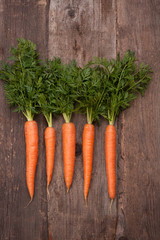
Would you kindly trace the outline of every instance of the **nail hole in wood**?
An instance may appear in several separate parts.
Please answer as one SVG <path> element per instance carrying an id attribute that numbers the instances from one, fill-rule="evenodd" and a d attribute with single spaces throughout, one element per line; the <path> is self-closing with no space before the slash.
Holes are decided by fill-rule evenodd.
<path id="1" fill-rule="evenodd" d="M 72 18 L 76 17 L 75 16 L 75 11 L 73 9 L 69 9 L 71 10 L 68 10 L 68 15 Z"/>
<path id="2" fill-rule="evenodd" d="M 128 240 L 128 238 L 123 236 L 118 239 L 119 240 Z"/>

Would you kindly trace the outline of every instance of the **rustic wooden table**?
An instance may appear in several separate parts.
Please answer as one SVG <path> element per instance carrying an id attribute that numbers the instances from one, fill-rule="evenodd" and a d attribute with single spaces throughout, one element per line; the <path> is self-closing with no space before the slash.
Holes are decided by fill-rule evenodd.
<path id="1" fill-rule="evenodd" d="M 0 240 L 7 240 L 119 240 L 160 240 L 160 129 L 159 125 L 160 117 L 160 34 L 160 0 L 118 0 L 87 0 L 83 1 L 57 0 L 0 0 L 0 60 L 8 58 L 10 45 L 16 45 L 16 39 L 22 37 L 35 41 L 43 59 L 59 56 L 66 62 L 75 58 L 81 66 L 94 56 L 116 57 L 118 52 L 123 53 L 128 49 L 134 50 L 138 60 L 151 64 L 154 71 L 153 79 L 146 92 L 144 97 L 139 97 L 119 118 L 116 124 L 118 130 L 117 143 L 117 196 L 112 207 L 112 212 L 109 211 L 109 200 L 107 192 L 107 184 L 105 168 L 104 147 L 104 134 L 107 121 L 101 120 L 101 126 L 96 126 L 93 169 L 92 178 L 88 200 L 88 209 L 85 205 L 83 195 L 82 135 L 83 127 L 86 121 L 85 116 L 79 115 L 72 116 L 76 126 L 77 134 L 77 145 L 75 171 L 73 183 L 68 195 L 64 184 L 62 151 L 62 141 L 61 128 L 63 121 L 61 117 L 54 121 L 57 137 L 54 173 L 50 189 L 50 200 L 47 202 L 45 164 L 45 149 L 43 136 L 46 123 L 42 116 L 36 116 L 39 129 L 39 155 L 35 185 L 35 198 L 31 205 L 24 209 L 29 199 L 25 179 L 25 150 L 24 127 L 25 118 L 20 114 L 14 113 L 9 107 L 5 99 L 2 84 L 0 86 L 0 100 L 1 104 L 0 113 Z"/>

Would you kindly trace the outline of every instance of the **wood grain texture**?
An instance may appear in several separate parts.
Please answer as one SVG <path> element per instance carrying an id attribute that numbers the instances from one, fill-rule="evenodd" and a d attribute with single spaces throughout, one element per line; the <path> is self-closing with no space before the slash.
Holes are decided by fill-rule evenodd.
<path id="1" fill-rule="evenodd" d="M 117 236 L 117 240 L 121 235 L 130 240 L 159 240 L 160 238 L 160 179 L 159 175 L 160 171 L 160 150 L 159 146 L 160 138 L 160 129 L 159 125 L 160 113 L 160 86 L 159 82 L 160 74 L 159 70 L 160 60 L 160 52 L 159 48 L 160 42 L 160 3 L 158 0 L 152 1 L 148 0 L 144 1 L 140 1 L 123 0 L 117 2 L 117 50 L 122 53 L 128 49 L 135 50 L 137 59 L 151 65 L 154 71 L 153 80 L 147 90 L 144 97 L 140 97 L 132 104 L 130 109 L 126 110 L 121 116 L 120 120 L 121 132 L 121 159 L 119 163 L 118 173 L 119 181 L 118 219 Z"/>
<path id="2" fill-rule="evenodd" d="M 116 43 L 115 32 L 116 22 L 115 1 L 108 0 L 106 1 L 102 0 L 98 1 L 99 0 L 76 1 L 78 0 L 71 1 L 55 0 L 57 1 L 51 0 L 50 4 L 49 19 L 49 57 L 56 56 L 61 57 L 66 62 L 75 58 L 80 65 L 84 65 L 88 60 L 94 56 L 103 56 L 114 57 L 116 54 Z"/>
<path id="3" fill-rule="evenodd" d="M 88 240 L 90 239 L 95 240 L 114 239 L 117 215 L 116 208 L 116 199 L 112 207 L 112 213 L 109 212 L 110 201 L 108 197 L 106 172 L 105 167 L 105 155 L 104 148 L 105 130 L 107 123 L 105 120 L 101 121 L 101 125 L 95 127 L 95 134 L 94 155 L 92 176 L 88 198 L 88 206 L 86 209 L 83 193 L 83 170 L 82 147 L 82 140 L 83 128 L 86 122 L 86 117 L 81 115 L 76 114 L 72 119 L 76 127 L 76 136 L 77 150 L 75 166 L 75 171 L 72 185 L 68 195 L 65 185 L 63 171 L 62 142 L 61 127 L 63 122 L 62 118 L 57 119 L 54 124 L 56 131 L 56 148 L 55 163 L 53 177 L 50 189 L 50 200 L 48 204 L 48 213 L 49 231 L 53 238 L 57 240 Z M 49 58 L 56 56 L 60 56 L 65 63 L 75 58 L 79 65 L 83 66 L 86 62 L 94 56 L 116 57 L 116 34 L 115 30 L 116 16 L 115 1 L 108 0 L 106 1 L 89 0 L 85 1 L 65 1 L 60 0 L 55 1 L 51 0 L 49 14 Z"/>
<path id="4" fill-rule="evenodd" d="M 30 199 L 26 185 L 25 162 L 25 148 L 24 125 L 26 120 L 21 114 L 13 113 L 13 111 L 6 102 L 1 81 L 0 88 L 0 100 L 1 104 L 0 113 L 0 207 L 0 240 L 18 240 L 22 239 L 26 240 L 30 239 L 35 240 L 46 239 L 48 238 L 47 219 L 47 203 L 42 199 L 46 199 L 45 157 L 43 131 L 45 125 L 43 119 L 39 117 L 37 118 L 39 130 L 39 155 L 35 185 L 35 196 L 32 204 L 25 208 Z M 46 10 L 47 8 L 46 1 L 19 1 L 0 0 L 0 54 L 1 60 L 6 59 L 9 54 L 9 50 L 12 45 L 16 46 L 16 38 L 23 37 L 32 40 L 37 44 L 42 56 L 46 58 L 46 53 L 45 49 L 47 45 L 47 25 Z"/>
<path id="5" fill-rule="evenodd" d="M 106 121 L 101 119 L 100 126 L 95 125 L 95 136 L 93 169 L 88 200 L 88 208 L 86 208 L 83 195 L 83 171 L 82 148 L 82 133 L 87 118 L 83 115 L 73 115 L 72 119 L 76 127 L 76 154 L 75 171 L 71 188 L 68 195 L 66 190 L 63 171 L 62 138 L 62 125 L 64 121 L 61 117 L 52 121 L 56 131 L 56 142 L 55 161 L 52 181 L 49 189 L 50 193 L 50 199 L 47 204 L 46 183 L 44 131 L 47 124 L 42 116 L 36 117 L 39 129 L 39 155 L 35 185 L 35 197 L 31 205 L 24 209 L 29 200 L 29 195 L 27 191 L 25 175 L 25 148 L 24 125 L 25 119 L 21 114 L 13 113 L 6 102 L 1 81 L 0 86 L 0 196 L 0 240 L 85 240 L 159 240 L 160 232 L 160 163 L 159 159 L 160 153 L 159 143 L 160 139 L 160 130 L 159 126 L 160 108 L 159 60 L 160 52 L 159 48 L 160 42 L 160 4 L 158 0 L 135 1 L 127 0 L 116 1 L 112 0 L 71 0 L 32 0 L 0 0 L 0 60 L 8 58 L 10 45 L 16 45 L 16 38 L 23 37 L 35 42 L 43 58 L 57 56 L 61 57 L 63 61 L 67 62 L 75 58 L 81 67 L 94 56 L 115 57 L 117 52 L 123 53 L 129 48 L 135 51 L 137 59 L 150 64 L 154 71 L 153 80 L 146 92 L 144 97 L 140 97 L 131 104 L 131 108 L 126 110 L 119 118 L 116 125 L 117 129 L 117 197 L 112 207 L 112 212 L 108 211 L 110 202 L 108 197 L 104 146 Z"/>

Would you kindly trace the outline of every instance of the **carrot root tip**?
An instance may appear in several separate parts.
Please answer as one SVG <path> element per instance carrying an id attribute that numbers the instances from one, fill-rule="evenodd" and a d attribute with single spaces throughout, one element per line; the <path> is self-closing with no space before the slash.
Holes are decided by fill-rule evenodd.
<path id="1" fill-rule="evenodd" d="M 49 189 L 49 185 L 47 185 L 47 188 L 48 200 L 50 200 L 50 194 Z"/>
<path id="2" fill-rule="evenodd" d="M 67 193 L 69 193 L 69 188 L 67 188 Z"/>
<path id="3" fill-rule="evenodd" d="M 87 201 L 87 197 L 86 196 L 85 201 L 86 207 L 88 207 Z"/>
<path id="4" fill-rule="evenodd" d="M 27 208 L 31 203 L 33 199 L 33 196 L 28 203 L 24 208 Z"/>
<path id="5" fill-rule="evenodd" d="M 111 199 L 109 210 L 110 209 L 111 212 L 111 209 L 113 202 L 114 199 Z"/>

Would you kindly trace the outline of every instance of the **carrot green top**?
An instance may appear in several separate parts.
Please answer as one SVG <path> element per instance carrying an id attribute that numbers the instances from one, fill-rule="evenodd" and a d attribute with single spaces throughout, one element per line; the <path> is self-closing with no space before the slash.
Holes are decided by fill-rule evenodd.
<path id="1" fill-rule="evenodd" d="M 38 97 L 42 82 L 40 75 L 41 70 L 37 52 L 36 51 L 36 45 L 31 42 L 32 41 L 22 39 L 18 39 L 18 44 L 17 48 L 13 47 L 11 49 L 12 56 L 8 59 L 13 61 L 9 62 L 11 63 L 6 63 L 2 62 L 0 73 L 0 78 L 5 81 L 4 86 L 6 97 L 11 106 L 15 106 L 15 111 L 22 111 L 26 117 L 28 121 L 33 120 L 33 115 L 39 112 L 38 105 Z"/>
<path id="2" fill-rule="evenodd" d="M 71 117 L 74 110 L 75 104 L 75 97 L 73 96 L 72 89 L 72 85 L 74 81 L 77 76 L 77 68 L 76 63 L 77 62 L 73 61 L 69 64 L 62 64 L 61 60 L 58 58 L 54 58 L 53 60 L 49 60 L 47 63 L 47 71 L 45 71 L 46 79 L 46 83 L 45 88 L 46 90 L 45 97 L 47 101 L 48 107 L 47 111 L 56 114 L 63 114 L 63 116 L 65 120 L 66 123 L 70 122 Z"/>
<path id="3" fill-rule="evenodd" d="M 106 118 L 110 124 L 114 124 L 116 118 L 120 112 L 130 106 L 130 102 L 136 98 L 140 92 L 143 96 L 145 90 L 151 79 L 151 68 L 143 63 L 138 66 L 136 61 L 134 52 L 127 51 L 123 58 L 118 55 L 117 59 L 108 60 L 104 58 L 94 58 L 94 60 L 89 62 L 83 69 L 77 66 L 75 61 L 73 61 L 69 64 L 63 64 L 59 58 L 55 58 L 44 63 L 40 63 L 39 57 L 36 51 L 36 45 L 30 41 L 21 38 L 19 39 L 17 48 L 13 47 L 11 49 L 12 56 L 8 59 L 12 61 L 8 63 L 2 62 L 0 73 L 0 77 L 4 82 L 4 87 L 7 99 L 11 106 L 15 106 L 15 111 L 21 111 L 29 121 L 33 120 L 33 116 L 41 111 L 45 116 L 49 126 L 52 126 L 52 114 L 62 114 L 66 122 L 70 122 L 73 111 L 77 110 L 87 114 L 87 120 L 90 124 L 95 121 L 98 120 L 100 115 Z M 75 102 L 78 102 L 77 107 L 75 110 Z"/>
<path id="4" fill-rule="evenodd" d="M 77 79 L 78 73 L 78 69 L 75 61 L 73 61 L 68 64 L 64 64 L 62 67 L 59 79 L 57 82 L 56 92 L 57 94 L 57 103 L 59 107 L 60 112 L 62 113 L 66 123 L 69 123 L 71 119 L 72 114 L 75 110 L 75 98 L 73 94 L 72 87 L 73 87 L 72 84 L 74 84 L 76 77 Z"/>
<path id="5" fill-rule="evenodd" d="M 43 82 L 39 96 L 39 100 L 38 102 L 42 112 L 46 119 L 49 127 L 52 127 L 52 115 L 56 116 L 56 115 L 60 113 L 58 104 L 57 99 L 57 93 L 56 86 L 57 88 L 57 83 L 59 80 L 59 76 L 62 68 L 62 64 L 60 59 L 59 58 L 55 58 L 52 60 L 47 60 L 47 62 L 41 64 L 42 72 L 41 76 L 42 78 L 42 82 Z"/>
<path id="6" fill-rule="evenodd" d="M 150 73 L 152 72 L 149 66 L 142 63 L 138 66 L 137 62 L 136 64 L 135 53 L 128 50 L 122 59 L 118 53 L 117 60 L 112 59 L 108 62 L 104 57 L 103 59 L 97 58 L 91 64 L 96 64 L 105 70 L 103 73 L 103 77 L 101 77 L 105 79 L 105 86 L 106 91 L 103 100 L 103 111 L 102 116 L 108 120 L 110 124 L 114 124 L 116 118 L 120 113 L 123 110 L 130 106 L 130 102 L 135 99 L 136 99 L 139 93 L 143 95 L 151 79 Z"/>
<path id="7" fill-rule="evenodd" d="M 103 113 L 103 109 L 104 107 L 102 105 L 105 92 L 105 80 L 103 72 L 104 72 L 104 69 L 97 66 L 91 67 L 89 62 L 84 68 L 79 70 L 79 77 L 75 79 L 75 84 L 73 88 L 73 92 L 74 92 L 77 103 L 78 103 L 77 108 L 78 112 L 79 111 L 87 114 L 87 121 L 90 125 L 91 124 L 95 121 L 99 120 L 99 116 Z"/>

